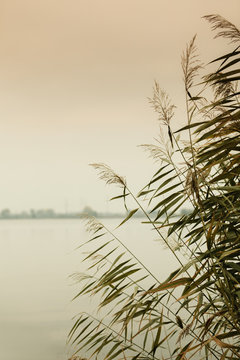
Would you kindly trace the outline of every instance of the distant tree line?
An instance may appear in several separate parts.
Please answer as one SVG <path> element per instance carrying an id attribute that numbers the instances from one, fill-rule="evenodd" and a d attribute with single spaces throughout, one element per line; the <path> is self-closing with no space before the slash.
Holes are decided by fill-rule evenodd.
<path id="1" fill-rule="evenodd" d="M 58 218 L 79 218 L 81 215 L 81 213 L 74 212 L 64 213 L 56 212 L 52 209 L 50 208 L 44 209 L 40 209 L 34 210 L 36 209 L 31 209 L 28 211 L 15 212 L 11 212 L 10 209 L 6 208 L 0 211 L 0 219 L 37 219 Z"/>
<path id="2" fill-rule="evenodd" d="M 82 211 L 76 212 L 72 211 L 68 212 L 58 212 L 51 208 L 41 209 L 31 209 L 28 211 L 12 212 L 9 208 L 5 208 L 0 211 L 0 219 L 50 219 L 57 218 L 55 219 L 74 218 L 80 218 L 84 215 L 88 215 L 98 217 L 102 216 L 107 218 L 108 214 L 101 214 L 97 212 L 87 205 Z M 113 214 L 108 215 L 112 217 Z"/>
<path id="3" fill-rule="evenodd" d="M 77 212 L 64 212 L 66 213 L 56 212 L 53 208 L 39 209 L 30 209 L 29 211 L 13 212 L 8 208 L 5 208 L 0 211 L 0 219 L 55 219 L 53 218 L 59 219 L 70 218 L 74 219 L 78 219 L 86 215 L 93 216 L 99 218 L 120 218 L 126 215 L 122 213 L 112 213 L 98 212 L 94 210 L 91 207 L 87 206 L 81 211 Z M 188 213 L 188 209 L 182 209 L 179 215 L 183 215 Z M 140 213 L 133 216 L 140 218 L 144 216 Z"/>

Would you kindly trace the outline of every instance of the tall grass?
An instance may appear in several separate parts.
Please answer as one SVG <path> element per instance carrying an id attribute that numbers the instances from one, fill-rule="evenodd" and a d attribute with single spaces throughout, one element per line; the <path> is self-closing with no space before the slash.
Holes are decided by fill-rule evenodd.
<path id="1" fill-rule="evenodd" d="M 174 105 L 167 94 L 155 82 L 152 96 L 149 100 L 161 124 L 162 140 L 153 145 L 143 145 L 153 158 L 159 160 L 159 168 L 139 194 L 133 194 L 125 179 L 103 164 L 93 164 L 103 181 L 121 187 L 121 194 L 115 197 L 122 199 L 127 210 L 128 197 L 136 204 L 119 226 L 123 226 L 138 211 L 144 214 L 145 220 L 162 240 L 180 266 L 162 283 L 113 232 L 94 218 L 86 218 L 86 228 L 90 235 L 89 241 L 81 246 L 95 246 L 84 259 L 90 262 L 87 274 L 74 275 L 80 283 L 79 292 L 75 297 L 92 296 L 98 301 L 99 317 L 83 312 L 78 315 L 69 334 L 69 341 L 73 346 L 73 357 L 102 358 L 109 360 L 122 358 L 159 360 L 166 359 L 239 359 L 240 345 L 240 151 L 240 113 L 238 83 L 240 78 L 239 55 L 240 32 L 235 26 L 219 15 L 207 15 L 206 19 L 219 36 L 229 39 L 234 44 L 228 53 L 212 61 L 216 70 L 210 74 L 200 75 L 203 70 L 197 54 L 195 37 L 191 40 L 182 56 L 182 63 L 186 100 L 186 126 L 173 133 L 170 120 L 174 117 Z M 188 212 L 181 216 L 174 216 L 187 206 Z"/>

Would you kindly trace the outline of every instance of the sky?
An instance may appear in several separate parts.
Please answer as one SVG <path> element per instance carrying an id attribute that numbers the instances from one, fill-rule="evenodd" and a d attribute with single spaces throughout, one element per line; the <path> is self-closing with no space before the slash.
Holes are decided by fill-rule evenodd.
<path id="1" fill-rule="evenodd" d="M 156 166 L 137 145 L 152 142 L 158 136 L 159 126 L 156 115 L 146 99 L 151 95 L 154 79 L 168 93 L 177 106 L 176 115 L 173 121 L 175 128 L 185 124 L 184 107 L 184 95 L 180 59 L 187 42 L 197 33 L 197 43 L 201 60 L 206 63 L 229 48 L 226 40 L 214 39 L 209 25 L 201 16 L 218 13 L 239 27 L 240 0 L 167 1 L 156 0 L 0 0 L 0 205 L 0 209 L 9 208 L 14 211 L 44 208 L 53 208 L 58 211 L 79 211 L 87 205 L 98 211 L 117 211 L 122 209 L 120 201 L 108 203 L 109 197 L 120 194 L 120 189 L 108 187 L 98 179 L 97 174 L 88 164 L 96 162 L 105 162 L 121 175 L 126 176 L 130 188 L 137 192 L 149 180 Z"/>

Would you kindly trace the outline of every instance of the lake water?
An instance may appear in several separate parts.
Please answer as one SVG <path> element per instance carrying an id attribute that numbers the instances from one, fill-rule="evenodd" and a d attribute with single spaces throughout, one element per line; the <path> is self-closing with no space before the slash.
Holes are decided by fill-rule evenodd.
<path id="1" fill-rule="evenodd" d="M 68 276 L 75 272 L 84 270 L 84 264 L 82 264 L 80 250 L 74 250 L 88 238 L 81 220 L 67 220 L 0 220 L 0 282 L 1 286 L 0 305 L 0 359 L 9 360 L 67 360 L 70 356 L 71 350 L 66 344 L 67 335 L 73 323 L 72 316 L 83 310 L 91 311 L 92 304 L 83 299 L 71 303 L 72 298 L 76 293 L 77 287 Z M 122 240 L 162 281 L 176 266 L 174 259 L 156 239 L 156 236 L 148 225 L 140 224 L 140 219 L 134 219 L 117 231 Z M 103 221 L 111 228 L 115 228 L 120 223 L 119 219 L 107 219 Z"/>

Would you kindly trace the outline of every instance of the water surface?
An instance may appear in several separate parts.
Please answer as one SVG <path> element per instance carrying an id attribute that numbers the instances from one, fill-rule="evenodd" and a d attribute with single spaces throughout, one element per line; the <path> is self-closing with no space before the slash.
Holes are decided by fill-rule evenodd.
<path id="1" fill-rule="evenodd" d="M 1 286 L 0 307 L 0 358 L 6 360 L 67 360 L 71 351 L 66 345 L 67 334 L 73 323 L 71 319 L 74 315 L 83 310 L 91 311 L 94 303 L 81 299 L 75 302 L 71 302 L 72 297 L 76 294 L 77 286 L 72 283 L 69 275 L 77 271 L 83 271 L 85 267 L 79 250 L 75 250 L 77 246 L 87 240 L 88 236 L 80 220 L 70 219 L 66 220 L 0 220 L 0 282 Z M 138 219 L 135 219 L 124 227 L 119 229 L 118 233 L 124 243 L 160 278 L 164 279 L 171 269 L 175 267 L 173 258 L 166 253 L 161 245 L 156 240 L 156 234 L 146 225 L 140 225 Z M 114 228 L 121 220 L 116 219 L 106 219 L 105 221 L 110 228 Z"/>

